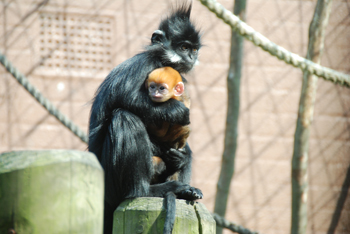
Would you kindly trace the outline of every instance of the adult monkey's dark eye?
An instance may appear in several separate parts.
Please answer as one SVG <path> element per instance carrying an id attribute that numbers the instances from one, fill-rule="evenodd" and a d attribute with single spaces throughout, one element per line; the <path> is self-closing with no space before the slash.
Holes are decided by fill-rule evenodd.
<path id="1" fill-rule="evenodd" d="M 189 49 L 190 48 L 186 45 L 182 45 L 181 49 L 182 47 L 182 51 L 183 49 L 184 51 Z"/>

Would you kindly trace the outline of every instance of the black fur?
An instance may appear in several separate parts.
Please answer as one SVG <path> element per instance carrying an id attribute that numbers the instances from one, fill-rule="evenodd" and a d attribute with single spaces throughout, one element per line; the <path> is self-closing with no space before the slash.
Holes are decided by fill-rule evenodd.
<path id="1" fill-rule="evenodd" d="M 191 150 L 187 144 L 184 151 L 165 149 L 148 135 L 145 125 L 152 123 L 158 123 L 167 122 L 185 125 L 189 124 L 189 110 L 180 102 L 173 99 L 161 104 L 152 102 L 148 96 L 147 91 L 144 86 L 144 82 L 150 72 L 159 67 L 170 66 L 180 72 L 185 73 L 192 69 L 197 59 L 197 52 L 200 47 L 200 38 L 199 34 L 189 20 L 191 5 L 181 7 L 173 12 L 171 16 L 161 22 L 159 29 L 152 34 L 152 44 L 143 52 L 132 57 L 114 68 L 98 89 L 92 106 L 89 127 L 89 151 L 95 153 L 105 171 L 105 190 L 104 233 L 111 234 L 112 228 L 113 212 L 122 201 L 128 198 L 141 197 L 166 197 L 168 206 L 171 210 L 167 209 L 167 217 L 175 218 L 175 197 L 191 200 L 202 198 L 201 191 L 188 185 L 191 172 Z M 166 170 L 162 174 L 167 175 L 174 171 L 180 171 L 179 181 L 166 181 L 166 175 L 162 183 L 150 184 L 154 171 L 152 160 L 152 155 L 158 155 L 165 159 Z M 171 233 L 173 222 L 166 224 L 167 233 Z"/>

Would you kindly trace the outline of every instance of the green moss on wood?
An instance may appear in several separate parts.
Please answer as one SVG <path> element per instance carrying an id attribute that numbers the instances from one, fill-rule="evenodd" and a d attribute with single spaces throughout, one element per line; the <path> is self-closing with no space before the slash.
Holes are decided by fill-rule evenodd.
<path id="1" fill-rule="evenodd" d="M 0 233 L 7 233 L 8 229 L 12 228 L 18 233 L 24 233 L 28 234 L 35 233 L 102 233 L 103 203 L 104 180 L 102 168 L 93 154 L 86 152 L 63 150 L 49 150 L 45 151 L 19 151 L 0 154 Z"/>
<path id="2" fill-rule="evenodd" d="M 114 214 L 114 218 L 113 233 L 116 234 L 139 233 L 162 234 L 165 220 L 165 212 L 162 198 L 136 198 L 124 201 L 116 210 Z M 176 217 L 173 232 L 173 234 L 211 234 L 215 233 L 215 221 L 207 210 L 204 205 L 196 202 L 190 202 L 183 200 L 176 200 Z"/>

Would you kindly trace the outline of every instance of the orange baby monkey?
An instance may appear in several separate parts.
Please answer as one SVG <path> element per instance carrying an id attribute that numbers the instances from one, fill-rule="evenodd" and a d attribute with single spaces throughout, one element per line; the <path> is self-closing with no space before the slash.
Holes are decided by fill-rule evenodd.
<path id="1" fill-rule="evenodd" d="M 151 100 L 155 102 L 165 102 L 171 98 L 175 99 L 179 101 L 183 102 L 186 107 L 189 108 L 190 102 L 187 93 L 185 93 L 185 89 L 183 81 L 181 75 L 177 71 L 170 67 L 163 67 L 154 70 L 150 73 L 146 82 L 146 88 L 148 89 Z"/>
<path id="2" fill-rule="evenodd" d="M 150 73 L 145 83 L 147 89 L 149 93 L 149 96 L 153 102 L 159 102 L 157 103 L 165 102 L 172 98 L 184 103 L 184 104 L 188 109 L 190 106 L 190 101 L 189 96 L 185 89 L 182 77 L 177 71 L 170 67 L 163 67 L 154 70 Z M 189 125 L 184 126 L 176 124 L 172 124 L 165 122 L 159 126 L 155 125 L 148 125 L 147 128 L 149 134 L 156 138 L 157 141 L 170 148 L 181 149 L 185 147 L 190 131 Z M 164 166 L 163 160 L 159 157 L 153 155 L 153 163 L 155 171 L 161 171 Z M 175 173 L 166 180 L 178 180 L 178 173 Z M 153 180 L 156 184 L 158 182 L 157 173 Z"/>
<path id="3" fill-rule="evenodd" d="M 188 95 L 185 89 L 183 81 L 181 75 L 177 71 L 170 67 L 164 67 L 153 70 L 149 75 L 145 83 L 147 89 L 148 89 L 151 100 L 158 103 L 167 101 L 171 98 L 175 99 L 184 103 L 184 104 L 188 109 L 190 106 L 190 100 Z M 186 145 L 186 141 L 189 135 L 190 131 L 189 126 L 174 125 L 170 125 L 168 122 L 164 122 L 161 127 L 155 126 L 148 126 L 148 130 L 152 135 L 157 137 L 160 142 L 167 143 L 170 148 L 181 149 Z"/>

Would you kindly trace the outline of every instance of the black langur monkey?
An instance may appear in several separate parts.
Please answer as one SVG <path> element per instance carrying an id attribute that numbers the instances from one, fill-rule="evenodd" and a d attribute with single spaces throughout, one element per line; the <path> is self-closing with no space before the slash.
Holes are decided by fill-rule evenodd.
<path id="1" fill-rule="evenodd" d="M 91 111 L 89 129 L 89 151 L 96 155 L 105 171 L 105 197 L 104 220 L 104 234 L 112 234 L 113 212 L 122 201 L 128 198 L 141 197 L 164 197 L 168 194 L 173 194 L 177 197 L 188 200 L 194 200 L 202 198 L 201 191 L 189 185 L 191 173 L 191 151 L 188 144 L 181 150 L 162 148 L 161 144 L 155 140 L 148 134 L 145 125 L 167 122 L 175 124 L 189 125 L 189 109 L 179 101 L 171 99 L 163 103 L 154 103 L 148 96 L 144 83 L 151 71 L 161 67 L 171 67 L 181 73 L 186 73 L 192 69 L 197 60 L 197 53 L 201 46 L 199 33 L 190 21 L 191 3 L 174 10 L 170 16 L 161 22 L 158 29 L 152 34 L 151 43 L 144 51 L 125 61 L 113 69 L 97 90 L 93 103 Z M 151 180 L 155 172 L 153 167 L 152 160 L 152 155 L 164 156 L 167 173 L 179 171 L 178 181 L 168 181 L 151 185 Z M 164 233 L 172 233 L 167 229 Z"/>

